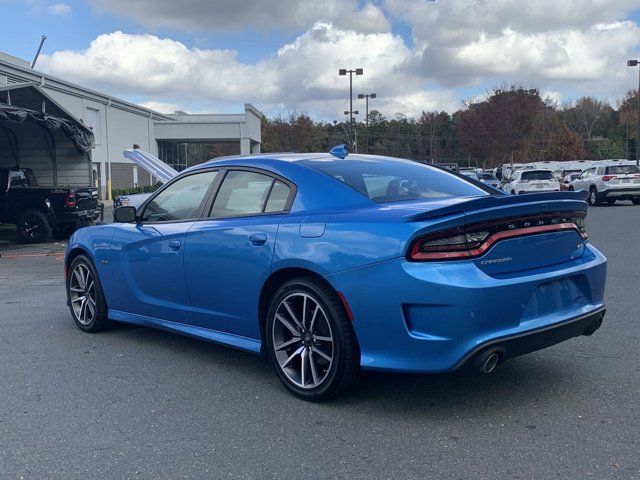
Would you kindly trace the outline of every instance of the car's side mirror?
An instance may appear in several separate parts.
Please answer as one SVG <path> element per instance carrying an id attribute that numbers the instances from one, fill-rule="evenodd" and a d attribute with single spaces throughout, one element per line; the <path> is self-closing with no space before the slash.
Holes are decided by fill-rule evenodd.
<path id="1" fill-rule="evenodd" d="M 114 211 L 114 222 L 123 223 L 132 223 L 136 222 L 137 218 L 136 208 L 133 206 L 119 206 Z"/>

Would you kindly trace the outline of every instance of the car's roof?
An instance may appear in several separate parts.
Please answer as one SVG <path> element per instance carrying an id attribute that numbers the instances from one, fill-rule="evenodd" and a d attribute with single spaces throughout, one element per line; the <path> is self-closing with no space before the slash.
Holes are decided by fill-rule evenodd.
<path id="1" fill-rule="evenodd" d="M 236 165 L 244 163 L 250 165 L 262 160 L 267 160 L 271 162 L 295 163 L 315 161 L 342 163 L 353 161 L 370 162 L 378 162 L 382 161 L 387 162 L 410 163 L 415 163 L 411 160 L 375 155 L 350 154 L 344 159 L 339 158 L 327 153 L 260 153 L 258 154 L 228 156 L 215 158 L 197 166 L 201 168 L 221 165 L 224 164 L 234 164 Z"/>

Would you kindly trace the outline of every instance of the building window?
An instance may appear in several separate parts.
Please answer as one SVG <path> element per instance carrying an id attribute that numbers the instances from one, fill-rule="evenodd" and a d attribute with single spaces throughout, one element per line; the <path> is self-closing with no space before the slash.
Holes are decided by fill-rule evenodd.
<path id="1" fill-rule="evenodd" d="M 86 107 L 86 124 L 93 132 L 94 137 L 96 145 L 101 145 L 101 140 L 100 115 L 100 111 L 97 109 Z"/>
<path id="2" fill-rule="evenodd" d="M 177 171 L 181 171 L 187 168 L 188 148 L 188 143 L 178 143 L 163 141 L 158 141 L 158 156 L 162 161 L 166 163 Z"/>

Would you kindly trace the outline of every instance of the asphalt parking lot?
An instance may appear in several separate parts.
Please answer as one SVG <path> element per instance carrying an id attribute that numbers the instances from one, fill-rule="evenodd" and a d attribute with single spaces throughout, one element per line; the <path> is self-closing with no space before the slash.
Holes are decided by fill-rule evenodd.
<path id="1" fill-rule="evenodd" d="M 75 327 L 65 304 L 60 243 L 34 249 L 0 247 L 0 479 L 187 478 L 448 478 L 457 479 L 640 478 L 640 302 L 638 298 L 640 279 L 640 208 L 630 204 L 590 209 L 588 223 L 591 241 L 609 257 L 606 299 L 608 310 L 603 327 L 592 338 L 583 337 L 506 363 L 491 377 L 469 372 L 444 375 L 417 375 L 365 374 L 359 388 L 350 396 L 325 404 L 304 403 L 288 394 L 261 358 L 220 346 L 142 327 L 118 327 L 96 335 L 84 334 Z"/>

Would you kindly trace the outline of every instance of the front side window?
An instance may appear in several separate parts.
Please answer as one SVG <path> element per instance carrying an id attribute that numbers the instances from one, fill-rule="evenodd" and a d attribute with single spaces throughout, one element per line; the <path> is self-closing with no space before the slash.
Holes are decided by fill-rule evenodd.
<path id="1" fill-rule="evenodd" d="M 235 170 L 228 172 L 216 196 L 210 215 L 215 218 L 223 218 L 279 212 L 285 210 L 290 191 L 290 187 L 284 183 L 270 176 L 255 172 Z"/>
<path id="2" fill-rule="evenodd" d="M 160 192 L 145 208 L 141 220 L 154 222 L 161 221 L 178 221 L 196 218 L 198 210 L 208 190 L 218 174 L 217 170 L 194 174 L 179 179 Z"/>

